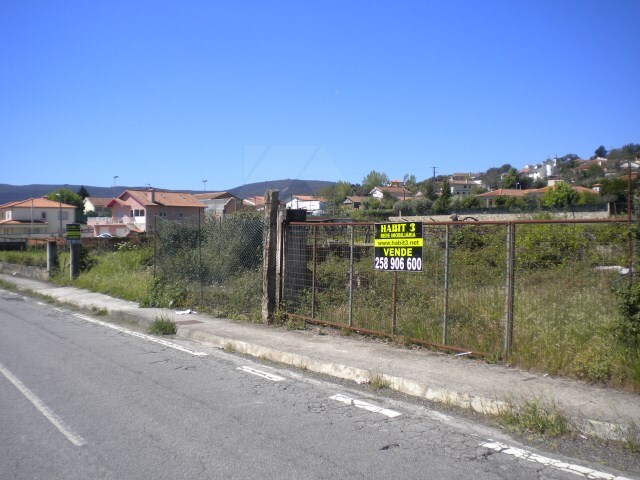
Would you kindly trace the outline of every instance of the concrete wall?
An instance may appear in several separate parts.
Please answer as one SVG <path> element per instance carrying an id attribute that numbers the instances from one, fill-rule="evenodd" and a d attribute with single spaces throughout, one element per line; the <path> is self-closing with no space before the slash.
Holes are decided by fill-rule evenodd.
<path id="1" fill-rule="evenodd" d="M 41 267 L 30 266 L 0 262 L 0 273 L 19 276 L 24 278 L 28 278 L 46 281 L 50 278 L 45 268 Z"/>

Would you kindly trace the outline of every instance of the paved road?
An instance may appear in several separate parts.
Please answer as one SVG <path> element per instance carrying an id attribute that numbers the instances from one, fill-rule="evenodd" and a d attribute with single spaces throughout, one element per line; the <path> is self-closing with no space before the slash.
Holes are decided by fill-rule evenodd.
<path id="1" fill-rule="evenodd" d="M 162 344 L 101 323 L 101 319 L 61 309 L 0 290 L 0 479 L 213 479 L 220 478 L 263 479 L 410 478 L 541 479 L 616 478 L 615 471 L 565 458 L 560 458 L 516 444 L 498 432 L 428 410 L 423 406 L 376 396 L 296 372 L 258 364 L 236 355 L 177 340 Z"/>

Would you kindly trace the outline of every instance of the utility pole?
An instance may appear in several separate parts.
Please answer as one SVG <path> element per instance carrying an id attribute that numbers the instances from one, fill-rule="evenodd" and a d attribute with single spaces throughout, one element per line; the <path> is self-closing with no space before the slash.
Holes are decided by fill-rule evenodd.
<path id="1" fill-rule="evenodd" d="M 62 214 L 61 199 L 61 195 L 60 193 L 56 193 L 57 198 L 58 196 L 59 206 L 59 225 L 60 231 L 59 229 L 60 235 L 61 237 L 62 235 Z"/>
<path id="2" fill-rule="evenodd" d="M 430 167 L 433 169 L 433 173 L 432 177 L 435 182 L 436 173 L 436 169 L 438 168 L 434 166 Z"/>

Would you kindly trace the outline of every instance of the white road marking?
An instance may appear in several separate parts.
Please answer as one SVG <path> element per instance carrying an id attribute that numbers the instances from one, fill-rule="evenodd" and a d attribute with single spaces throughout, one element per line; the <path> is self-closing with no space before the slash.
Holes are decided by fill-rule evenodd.
<path id="1" fill-rule="evenodd" d="M 557 460 L 503 444 L 498 442 L 486 442 L 479 445 L 483 447 L 520 458 L 528 461 L 537 463 L 571 473 L 584 476 L 588 479 L 619 480 L 631 480 L 626 477 L 622 477 L 602 472 L 581 466 Z"/>
<path id="2" fill-rule="evenodd" d="M 196 356 L 208 356 L 208 354 L 204 352 L 193 350 L 160 338 L 138 332 L 116 325 L 105 322 L 79 314 L 74 314 L 74 316 L 88 322 L 92 323 L 116 330 L 123 333 L 149 341 L 180 351 Z"/>
<path id="3" fill-rule="evenodd" d="M 246 366 L 241 367 L 237 367 L 237 369 L 241 370 L 254 375 L 273 381 L 280 381 L 285 380 L 285 378 L 274 374 L 272 374 Z"/>
<path id="4" fill-rule="evenodd" d="M 364 409 L 371 412 L 379 413 L 388 417 L 393 418 L 397 417 L 401 415 L 399 412 L 378 406 L 369 403 L 362 400 L 356 399 L 341 394 L 337 394 L 330 397 L 330 399 L 338 401 L 346 404 L 355 406 L 355 407 Z"/>
<path id="5" fill-rule="evenodd" d="M 86 441 L 79 435 L 74 432 L 53 412 L 28 388 L 23 383 L 1 364 L 0 365 L 0 372 L 34 405 L 39 412 L 43 415 L 74 445 L 79 447 L 85 445 Z"/>

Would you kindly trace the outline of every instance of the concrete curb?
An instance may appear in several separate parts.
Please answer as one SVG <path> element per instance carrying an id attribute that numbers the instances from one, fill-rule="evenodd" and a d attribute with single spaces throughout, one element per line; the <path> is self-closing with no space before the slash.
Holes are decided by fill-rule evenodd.
<path id="1" fill-rule="evenodd" d="M 186 339 L 209 345 L 219 349 L 228 350 L 279 363 L 350 381 L 369 383 L 376 375 L 388 383 L 389 388 L 399 392 L 446 405 L 474 411 L 484 415 L 498 415 L 517 406 L 516 403 L 472 395 L 468 393 L 434 387 L 403 378 L 386 374 L 378 374 L 372 371 L 341 364 L 320 361 L 304 355 L 295 354 L 263 346 L 216 335 L 195 329 L 178 328 L 177 336 Z M 628 426 L 587 419 L 571 418 L 579 431 L 584 434 L 605 440 L 626 441 L 633 432 L 633 425 Z"/>

